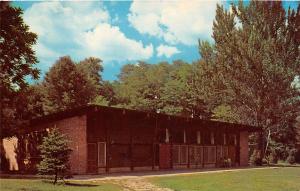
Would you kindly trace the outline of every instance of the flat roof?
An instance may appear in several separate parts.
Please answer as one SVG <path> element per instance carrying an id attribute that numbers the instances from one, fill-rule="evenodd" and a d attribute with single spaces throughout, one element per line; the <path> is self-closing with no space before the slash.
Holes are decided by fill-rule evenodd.
<path id="1" fill-rule="evenodd" d="M 152 112 L 142 111 L 129 109 L 112 107 L 95 105 L 94 104 L 90 104 L 90 105 L 79 107 L 72 109 L 51 114 L 36 118 L 33 119 L 29 121 L 27 126 L 30 127 L 36 126 L 45 123 L 53 122 L 56 121 L 75 116 L 85 115 L 89 112 L 97 111 L 101 110 L 108 111 L 124 111 L 127 113 L 132 113 L 149 115 L 157 116 L 158 118 L 162 118 L 167 117 L 171 119 L 174 119 L 182 121 L 193 121 L 193 122 L 205 124 L 211 126 L 208 128 L 217 128 L 221 126 L 224 127 L 241 131 L 245 131 L 252 132 L 262 131 L 261 127 L 254 126 L 242 124 L 232 123 L 213 120 L 209 120 L 197 118 L 187 117 L 178 116 Z"/>

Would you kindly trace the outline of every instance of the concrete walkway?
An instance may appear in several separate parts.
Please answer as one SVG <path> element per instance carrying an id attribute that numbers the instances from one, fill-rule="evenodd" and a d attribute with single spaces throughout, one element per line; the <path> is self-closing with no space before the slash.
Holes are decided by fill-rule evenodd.
<path id="1" fill-rule="evenodd" d="M 138 177 L 136 178 L 132 178 L 115 180 L 111 180 L 108 182 L 113 183 L 119 185 L 123 188 L 123 191 L 173 191 L 172 189 L 166 188 L 162 188 L 155 185 L 150 182 L 146 179 L 144 178 Z"/>

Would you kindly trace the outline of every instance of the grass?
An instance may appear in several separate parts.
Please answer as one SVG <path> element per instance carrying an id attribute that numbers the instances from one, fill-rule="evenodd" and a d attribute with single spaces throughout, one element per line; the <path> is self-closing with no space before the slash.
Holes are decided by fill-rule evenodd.
<path id="1" fill-rule="evenodd" d="M 148 180 L 161 187 L 171 188 L 176 191 L 194 191 L 198 190 L 205 191 L 300 191 L 300 167 L 284 167 L 286 168 L 268 169 L 246 170 L 241 171 L 217 173 L 201 174 L 177 176 L 163 177 L 156 177 Z"/>
<path id="2" fill-rule="evenodd" d="M 69 182 L 65 185 L 60 183 L 61 184 L 53 185 L 52 182 L 47 181 L 49 180 L 42 180 L 22 179 L 0 179 L 0 190 L 3 191 L 83 191 L 81 190 L 88 191 L 120 191 L 121 189 L 120 187 L 114 184 L 96 182 L 98 183 L 92 182 Z"/>

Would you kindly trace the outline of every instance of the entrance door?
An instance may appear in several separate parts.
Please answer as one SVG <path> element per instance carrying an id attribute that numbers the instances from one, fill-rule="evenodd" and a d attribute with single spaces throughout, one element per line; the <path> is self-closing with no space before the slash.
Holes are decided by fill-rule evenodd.
<path id="1" fill-rule="evenodd" d="M 90 173 L 97 173 L 97 144 L 95 143 L 88 143 L 87 146 L 87 172 Z"/>
<path id="2" fill-rule="evenodd" d="M 169 144 L 160 144 L 159 147 L 159 165 L 160 169 L 170 169 L 171 167 L 171 145 Z"/>
<path id="3" fill-rule="evenodd" d="M 98 167 L 105 167 L 106 165 L 106 143 L 104 142 L 98 142 Z"/>

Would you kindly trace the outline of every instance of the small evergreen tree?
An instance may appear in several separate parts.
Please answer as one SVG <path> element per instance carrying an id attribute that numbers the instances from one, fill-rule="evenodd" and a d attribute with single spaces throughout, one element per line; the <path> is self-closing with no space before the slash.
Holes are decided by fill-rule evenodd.
<path id="1" fill-rule="evenodd" d="M 70 156 L 71 150 L 68 146 L 68 142 L 65 136 L 66 135 L 61 134 L 57 129 L 52 129 L 49 133 L 47 137 L 44 137 L 42 145 L 38 148 L 40 148 L 42 160 L 38 166 L 38 171 L 41 175 L 42 174 L 54 175 L 54 183 L 55 185 L 59 177 L 63 180 L 64 176 L 65 173 L 68 168 L 69 154 Z"/>

